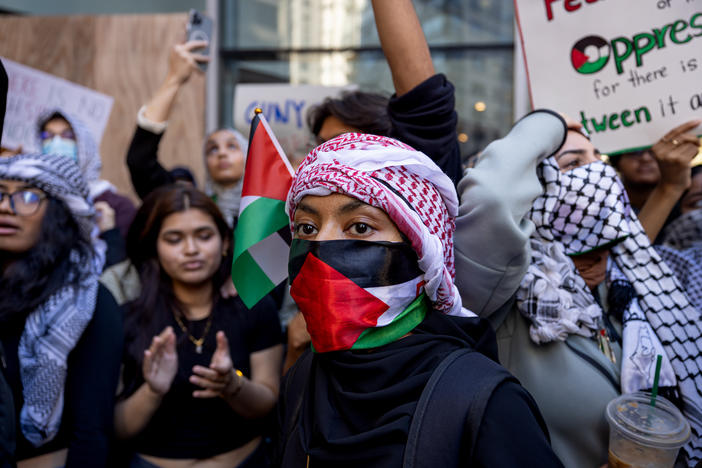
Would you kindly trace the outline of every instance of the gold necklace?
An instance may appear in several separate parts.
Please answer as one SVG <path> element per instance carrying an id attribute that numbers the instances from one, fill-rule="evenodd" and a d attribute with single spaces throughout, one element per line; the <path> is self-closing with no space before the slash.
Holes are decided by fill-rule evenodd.
<path id="1" fill-rule="evenodd" d="M 208 317 L 203 334 L 199 339 L 197 339 L 191 335 L 187 327 L 183 323 L 176 313 L 174 313 L 174 317 L 182 331 L 188 335 L 188 339 L 196 346 L 195 352 L 201 355 L 203 350 L 202 346 L 207 335 L 210 329 L 212 322 L 212 312 Z"/>

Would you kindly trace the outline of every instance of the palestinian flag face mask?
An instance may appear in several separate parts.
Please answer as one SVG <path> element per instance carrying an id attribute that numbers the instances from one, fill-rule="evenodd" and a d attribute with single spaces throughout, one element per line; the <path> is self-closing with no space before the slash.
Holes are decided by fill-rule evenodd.
<path id="1" fill-rule="evenodd" d="M 424 319 L 429 308 L 429 304 L 423 291 L 424 273 L 419 269 L 416 252 L 407 244 L 401 243 L 354 240 L 313 241 L 294 239 L 291 246 L 289 262 L 290 292 L 306 321 L 315 352 L 373 348 L 385 345 L 398 339 L 410 332 Z"/>

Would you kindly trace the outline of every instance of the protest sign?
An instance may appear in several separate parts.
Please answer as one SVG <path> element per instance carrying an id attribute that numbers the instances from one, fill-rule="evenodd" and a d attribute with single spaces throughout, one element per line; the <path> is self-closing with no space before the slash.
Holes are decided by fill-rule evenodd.
<path id="1" fill-rule="evenodd" d="M 672 128 L 688 120 L 702 117 L 702 0 L 514 0 L 516 16 L 527 69 L 531 99 L 533 108 L 549 108 L 563 112 L 582 123 L 600 150 L 612 154 L 650 146 Z"/>
<path id="2" fill-rule="evenodd" d="M 306 115 L 309 108 L 314 105 L 319 103 L 329 96 L 336 96 L 344 90 L 353 89 L 353 87 L 339 87 L 307 85 L 271 84 L 240 84 L 236 88 L 233 110 L 234 114 L 233 119 L 235 127 L 243 134 L 247 134 L 256 107 L 261 108 L 269 124 L 287 155 L 291 160 L 300 159 L 311 149 L 310 138 L 310 132 L 306 127 Z"/>
<path id="3" fill-rule="evenodd" d="M 113 103 L 114 98 L 49 74 L 23 65 L 2 57 L 9 79 L 6 117 L 2 138 L 3 146 L 14 149 L 22 146 L 24 152 L 39 151 L 37 136 L 37 121 L 41 113 L 48 109 L 59 108 L 79 118 L 90 130 L 97 143 L 101 141 Z"/>

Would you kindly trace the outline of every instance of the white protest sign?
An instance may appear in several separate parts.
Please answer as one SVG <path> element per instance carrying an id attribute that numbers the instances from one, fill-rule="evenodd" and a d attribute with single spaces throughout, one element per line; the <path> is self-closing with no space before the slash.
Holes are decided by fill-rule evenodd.
<path id="1" fill-rule="evenodd" d="M 255 108 L 261 108 L 263 113 L 281 145 L 291 159 L 304 157 L 306 153 L 310 148 L 310 131 L 306 127 L 306 114 L 310 107 L 323 101 L 326 97 L 336 96 L 343 91 L 354 87 L 337 87 L 310 85 L 271 84 L 241 84 L 236 86 L 233 110 L 233 119 L 235 127 L 244 135 L 248 136 L 250 124 L 253 117 Z"/>
<path id="2" fill-rule="evenodd" d="M 2 138 L 3 146 L 14 149 L 22 146 L 24 152 L 39 151 L 37 139 L 37 121 L 41 113 L 48 109 L 59 108 L 79 118 L 90 131 L 98 144 L 101 140 L 113 105 L 113 98 L 85 87 L 4 58 L 1 59 L 7 71 L 9 82 L 6 115 Z"/>
<path id="3" fill-rule="evenodd" d="M 567 114 L 583 124 L 600 150 L 609 154 L 650 146 L 672 128 L 686 121 L 702 117 L 702 0 L 513 0 L 526 63 L 533 108 L 550 108 Z"/>

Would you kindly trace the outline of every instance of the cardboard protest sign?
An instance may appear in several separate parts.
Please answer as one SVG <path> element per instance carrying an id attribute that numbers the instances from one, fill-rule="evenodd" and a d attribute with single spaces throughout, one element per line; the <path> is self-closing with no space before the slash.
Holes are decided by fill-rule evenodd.
<path id="1" fill-rule="evenodd" d="M 702 0 L 515 0 L 515 10 L 526 63 L 533 108 L 549 108 L 566 113 L 583 124 L 600 150 L 611 154 L 650 146 L 672 128 L 686 121 L 702 116 Z"/>
<path id="2" fill-rule="evenodd" d="M 6 119 L 2 137 L 3 146 L 14 149 L 22 146 L 24 152 L 39 151 L 37 139 L 37 121 L 41 113 L 48 109 L 59 108 L 79 118 L 90 130 L 97 143 L 101 141 L 113 103 L 114 98 L 49 74 L 23 65 L 2 57 L 9 79 Z"/>
<path id="3" fill-rule="evenodd" d="M 309 131 L 306 127 L 306 117 L 308 109 L 312 106 L 319 103 L 329 96 L 336 96 L 344 90 L 353 89 L 353 87 L 341 87 L 306 85 L 272 84 L 241 84 L 236 87 L 233 110 L 233 119 L 235 127 L 244 134 L 247 134 L 256 107 L 261 108 L 269 124 L 287 155 L 293 160 L 303 158 L 311 148 Z"/>

